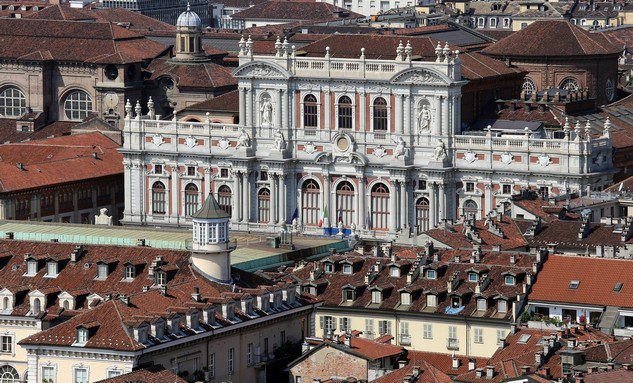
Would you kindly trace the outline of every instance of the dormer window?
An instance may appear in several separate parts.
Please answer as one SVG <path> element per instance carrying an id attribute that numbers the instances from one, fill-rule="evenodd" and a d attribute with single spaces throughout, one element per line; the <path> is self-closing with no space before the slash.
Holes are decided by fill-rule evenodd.
<path id="1" fill-rule="evenodd" d="M 436 307 L 437 305 L 437 296 L 433 294 L 427 294 L 426 297 L 426 305 L 429 307 Z"/>
<path id="2" fill-rule="evenodd" d="M 37 315 L 41 313 L 42 311 L 42 306 L 41 301 L 39 298 L 35 298 L 33 301 L 31 309 L 31 311 L 33 315 Z"/>
<path id="3" fill-rule="evenodd" d="M 172 334 L 180 334 L 180 318 L 179 316 L 175 316 L 171 318 L 170 318 L 168 324 L 169 322 L 169 332 Z"/>
<path id="4" fill-rule="evenodd" d="M 505 285 L 514 286 L 516 282 L 516 278 L 512 275 L 506 275 L 504 279 L 505 281 Z"/>
<path id="5" fill-rule="evenodd" d="M 158 286 L 163 286 L 167 284 L 167 276 L 165 272 L 163 271 L 157 271 L 155 274 L 155 284 Z"/>
<path id="6" fill-rule="evenodd" d="M 33 259 L 27 261 L 27 276 L 33 276 L 37 274 L 37 261 Z"/>
<path id="7" fill-rule="evenodd" d="M 203 318 L 206 324 L 210 325 L 214 325 L 216 324 L 215 311 L 215 307 L 210 307 L 212 308 L 208 308 L 203 311 Z"/>
<path id="8" fill-rule="evenodd" d="M 487 306 L 487 300 L 484 298 L 481 298 L 477 299 L 477 311 L 486 311 L 488 307 Z"/>
<path id="9" fill-rule="evenodd" d="M 165 322 L 161 319 L 159 319 L 151 326 L 152 334 L 155 338 L 160 339 L 162 339 L 164 336 Z"/>
<path id="10" fill-rule="evenodd" d="M 458 308 L 462 306 L 461 297 L 457 296 L 453 296 L 451 299 L 451 307 L 454 308 Z"/>
<path id="11" fill-rule="evenodd" d="M 324 264 L 324 269 L 326 273 L 333 273 L 334 271 L 334 265 L 331 263 L 328 262 Z"/>
<path id="12" fill-rule="evenodd" d="M 430 269 L 426 271 L 426 278 L 429 279 L 435 280 L 437 278 L 437 274 L 436 270 L 432 270 Z"/>
<path id="13" fill-rule="evenodd" d="M 134 265 L 126 265 L 125 270 L 125 279 L 129 279 L 127 280 L 134 279 L 136 276 L 136 269 Z"/>
<path id="14" fill-rule="evenodd" d="M 89 336 L 89 334 L 88 329 L 81 327 L 77 329 L 76 340 L 76 344 L 81 345 L 83 345 L 87 343 Z"/>
<path id="15" fill-rule="evenodd" d="M 193 330 L 197 330 L 199 327 L 199 319 L 198 312 L 195 312 L 187 314 L 187 326 Z"/>
<path id="16" fill-rule="evenodd" d="M 51 261 L 47 263 L 47 272 L 46 277 L 56 277 L 58 274 L 58 263 L 55 261 Z"/>
<path id="17" fill-rule="evenodd" d="M 479 278 L 478 274 L 474 272 L 472 272 L 468 274 L 468 278 L 469 282 L 477 282 Z"/>
<path id="18" fill-rule="evenodd" d="M 102 280 L 106 279 L 108 276 L 108 271 L 109 268 L 107 263 L 100 263 L 98 264 L 97 273 L 97 279 Z"/>
<path id="19" fill-rule="evenodd" d="M 343 292 L 343 300 L 347 302 L 349 302 L 354 301 L 355 297 L 355 291 L 352 289 L 344 289 Z"/>
<path id="20" fill-rule="evenodd" d="M 408 292 L 401 292 L 401 304 L 404 305 L 410 305 L 411 303 L 411 294 Z"/>
<path id="21" fill-rule="evenodd" d="M 574 290 L 578 289 L 580 281 L 576 280 L 571 280 L 569 283 L 569 289 L 574 289 Z"/>
<path id="22" fill-rule="evenodd" d="M 372 292 L 372 303 L 375 304 L 380 304 L 382 300 L 382 295 L 381 291 L 375 290 L 373 291 Z"/>
<path id="23" fill-rule="evenodd" d="M 400 277 L 400 270 L 398 266 L 392 266 L 390 269 L 390 276 L 393 277 Z"/>
<path id="24" fill-rule="evenodd" d="M 343 267 L 343 273 L 347 275 L 351 275 L 352 273 L 352 265 L 348 264 L 344 264 Z"/>
<path id="25" fill-rule="evenodd" d="M 143 327 L 139 327 L 137 330 L 137 341 L 141 343 L 147 343 L 148 339 L 148 331 L 146 327 L 144 325 Z"/>
<path id="26" fill-rule="evenodd" d="M 504 299 L 499 299 L 497 302 L 497 311 L 500 313 L 506 313 L 507 311 L 508 306 L 508 302 Z"/>

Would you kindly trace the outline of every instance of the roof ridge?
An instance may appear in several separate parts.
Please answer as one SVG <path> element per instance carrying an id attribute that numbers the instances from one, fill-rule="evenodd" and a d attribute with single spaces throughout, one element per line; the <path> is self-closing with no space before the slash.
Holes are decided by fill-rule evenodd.
<path id="1" fill-rule="evenodd" d="M 126 337 L 129 341 L 129 345 L 134 349 L 135 345 L 133 341 L 123 323 L 123 318 L 115 302 L 111 300 L 112 303 L 116 312 L 119 317 L 119 323 L 121 326 L 121 328 L 126 335 Z"/>

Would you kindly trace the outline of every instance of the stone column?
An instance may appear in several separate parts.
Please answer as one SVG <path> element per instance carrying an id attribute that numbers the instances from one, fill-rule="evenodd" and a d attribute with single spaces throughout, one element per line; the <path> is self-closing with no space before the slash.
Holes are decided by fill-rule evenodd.
<path id="1" fill-rule="evenodd" d="M 242 126 L 246 126 L 246 92 L 245 88 L 241 87 L 239 89 L 239 124 Z"/>
<path id="2" fill-rule="evenodd" d="M 203 201 L 206 200 L 208 194 L 210 193 L 214 193 L 214 192 L 211 188 L 211 171 L 210 167 L 204 167 L 203 171 L 204 173 L 204 188 Z"/>
<path id="3" fill-rule="evenodd" d="M 252 93 L 253 93 L 252 89 L 248 88 L 245 89 L 246 105 L 246 116 L 244 120 L 246 124 L 246 126 L 251 127 L 254 125 L 255 120 L 253 116 L 254 116 L 254 111 L 253 98 Z"/>
<path id="4" fill-rule="evenodd" d="M 286 192 L 286 174 L 282 173 L 279 176 L 279 188 L 278 192 L 279 204 L 279 217 L 278 219 L 280 224 L 286 221 L 287 217 L 287 207 L 286 203 L 287 199 Z"/>
<path id="5" fill-rule="evenodd" d="M 282 128 L 282 118 L 283 114 L 282 97 L 282 90 L 277 88 L 276 93 L 276 124 L 275 124 L 277 128 Z"/>
<path id="6" fill-rule="evenodd" d="M 442 220 L 446 219 L 446 196 L 445 192 L 444 183 L 442 182 L 438 184 L 438 197 L 439 201 L 438 218 L 438 222 L 442 222 Z"/>
<path id="7" fill-rule="evenodd" d="M 178 165 L 174 163 L 171 167 L 171 185 L 170 189 L 171 208 L 170 215 L 174 221 L 178 222 L 179 218 L 179 210 L 181 198 L 180 199 L 179 181 L 178 183 L 180 177 Z"/>
<path id="8" fill-rule="evenodd" d="M 329 174 L 324 174 L 323 177 L 323 181 L 324 185 L 323 190 L 323 205 L 322 209 L 328 213 L 328 220 L 332 218 L 330 214 L 331 210 L 330 197 L 330 182 L 331 180 Z"/>
<path id="9" fill-rule="evenodd" d="M 427 186 L 429 189 L 429 229 L 430 229 L 434 228 L 436 223 L 435 219 L 436 215 L 436 208 L 437 210 L 435 198 L 436 197 L 435 192 L 435 183 L 433 182 L 429 182 Z"/>
<path id="10" fill-rule="evenodd" d="M 232 214 L 231 218 L 233 222 L 237 222 L 241 220 L 241 203 L 240 203 L 242 196 L 242 171 L 237 171 L 234 176 L 235 182 L 234 188 L 235 198 L 232 198 L 233 203 Z"/>
<path id="11" fill-rule="evenodd" d="M 293 93 L 286 90 L 281 90 L 282 96 L 282 126 L 285 130 L 290 126 L 289 121 L 289 114 L 290 116 L 289 110 L 291 110 L 293 103 Z"/>
<path id="12" fill-rule="evenodd" d="M 460 134 L 461 130 L 461 120 L 462 96 L 460 95 L 455 97 L 456 101 L 455 102 L 455 119 L 454 134 Z"/>
<path id="13" fill-rule="evenodd" d="M 357 117 L 359 120 L 360 131 L 364 131 L 368 130 L 366 124 L 366 118 L 367 120 L 366 111 L 367 105 L 366 94 L 364 89 L 359 90 L 359 99 L 358 108 L 359 112 Z M 354 129 L 355 131 L 355 126 Z"/>
<path id="14" fill-rule="evenodd" d="M 445 135 L 449 134 L 450 130 L 450 125 L 449 104 L 449 100 L 447 97 L 443 97 L 442 110 L 442 125 L 440 133 L 441 135 Z"/>
<path id="15" fill-rule="evenodd" d="M 324 112 L 324 116 L 325 120 L 323 126 L 327 129 L 331 129 L 331 107 L 332 109 L 331 100 L 331 93 L 329 89 L 324 90 L 324 100 L 322 100 L 322 107 L 325 108 Z"/>
<path id="16" fill-rule="evenodd" d="M 432 121 L 432 129 L 433 135 L 440 135 L 442 130 L 443 119 L 442 104 L 442 97 L 437 95 L 434 99 L 435 105 L 435 112 L 434 121 Z"/>
<path id="17" fill-rule="evenodd" d="M 358 212 L 357 217 L 357 226 L 360 228 L 365 228 L 365 224 L 366 224 L 365 220 L 367 211 L 366 212 L 365 201 L 366 203 L 365 188 L 366 178 L 362 175 L 358 177 L 358 183 L 357 208 Z"/>
<path id="18" fill-rule="evenodd" d="M 242 200 L 242 222 L 250 222 L 250 209 L 249 202 L 251 190 L 249 172 L 245 171 L 243 174 L 242 195 L 241 202 Z"/>
<path id="19" fill-rule="evenodd" d="M 390 189 L 390 212 L 389 216 L 390 220 L 389 225 L 389 232 L 393 232 L 397 231 L 398 214 L 397 203 L 397 186 L 396 182 L 393 182 L 393 186 Z"/>
<path id="20" fill-rule="evenodd" d="M 483 209 L 480 209 L 481 212 L 486 212 L 486 213 L 493 210 L 492 193 L 492 184 L 488 182 L 485 186 L 485 205 Z"/>
<path id="21" fill-rule="evenodd" d="M 269 173 L 270 193 L 270 211 L 269 224 L 274 225 L 276 222 L 275 218 L 276 218 L 277 205 L 276 202 L 276 173 Z"/>
<path id="22" fill-rule="evenodd" d="M 408 228 L 408 213 L 407 215 L 408 207 L 407 184 L 406 180 L 402 180 L 404 181 L 400 181 L 400 208 L 400 228 L 403 230 Z"/>
<path id="23" fill-rule="evenodd" d="M 395 129 L 396 133 L 401 134 L 403 133 L 403 95 L 397 94 L 395 96 L 395 107 L 392 109 L 395 113 L 395 125 L 396 123 Z"/>
<path id="24" fill-rule="evenodd" d="M 403 131 L 407 134 L 412 134 L 411 121 L 411 98 L 409 94 L 405 94 L 407 95 L 404 95 L 404 114 Z"/>
<path id="25" fill-rule="evenodd" d="M 124 164 L 124 210 L 125 218 L 127 219 L 129 215 L 133 213 L 132 208 L 132 196 L 134 191 L 133 189 L 132 176 L 131 165 L 129 162 Z"/>

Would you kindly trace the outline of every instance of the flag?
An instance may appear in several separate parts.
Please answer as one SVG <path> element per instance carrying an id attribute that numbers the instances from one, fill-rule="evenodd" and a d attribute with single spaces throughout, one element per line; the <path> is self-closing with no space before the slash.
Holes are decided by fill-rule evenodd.
<path id="1" fill-rule="evenodd" d="M 321 216 L 319 220 L 318 225 L 319 227 L 323 227 L 324 221 L 328 218 L 328 214 L 327 212 L 328 208 L 326 206 L 325 208 L 321 210 Z"/>
<path id="2" fill-rule="evenodd" d="M 298 221 L 299 215 L 298 207 L 296 207 L 294 212 L 290 220 L 290 223 L 293 223 L 296 218 Z"/>

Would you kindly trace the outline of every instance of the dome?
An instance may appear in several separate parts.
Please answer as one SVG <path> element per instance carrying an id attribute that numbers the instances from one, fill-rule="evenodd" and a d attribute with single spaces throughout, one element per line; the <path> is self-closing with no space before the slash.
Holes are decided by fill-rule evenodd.
<path id="1" fill-rule="evenodd" d="M 202 28 L 202 23 L 200 17 L 194 12 L 190 10 L 190 5 L 188 2 L 187 6 L 187 10 L 179 15 L 176 25 L 178 27 L 193 27 Z"/>

